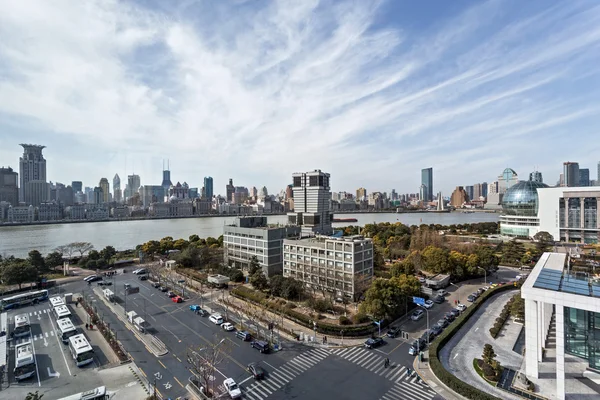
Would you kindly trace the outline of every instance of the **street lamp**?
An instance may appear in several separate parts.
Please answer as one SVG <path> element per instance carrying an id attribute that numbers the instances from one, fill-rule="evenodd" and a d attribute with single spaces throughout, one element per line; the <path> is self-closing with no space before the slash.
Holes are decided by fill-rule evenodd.
<path id="1" fill-rule="evenodd" d="M 487 270 L 485 268 L 478 266 L 477 267 L 477 268 L 482 269 L 484 272 L 484 277 L 485 281 L 484 282 L 486 283 L 484 283 L 487 287 Z"/>
<path id="2" fill-rule="evenodd" d="M 430 336 L 429 327 L 429 318 L 428 314 L 429 310 L 424 306 L 420 304 L 416 304 L 421 307 L 426 311 L 427 325 L 427 344 L 429 347 L 429 340 Z"/>

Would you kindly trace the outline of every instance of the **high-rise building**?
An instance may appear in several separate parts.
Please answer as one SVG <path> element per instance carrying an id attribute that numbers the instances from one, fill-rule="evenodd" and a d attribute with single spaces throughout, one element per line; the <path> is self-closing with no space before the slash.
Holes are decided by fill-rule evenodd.
<path id="1" fill-rule="evenodd" d="M 73 188 L 74 193 L 81 192 L 83 192 L 83 186 L 81 181 L 72 181 L 71 187 Z"/>
<path id="2" fill-rule="evenodd" d="M 474 198 L 474 186 L 465 186 L 465 191 L 467 194 L 469 200 L 473 200 Z"/>
<path id="3" fill-rule="evenodd" d="M 233 200 L 233 195 L 235 191 L 235 186 L 233 185 L 233 181 L 230 177 L 228 185 L 226 185 L 226 196 L 227 202 L 231 203 Z"/>
<path id="4" fill-rule="evenodd" d="M 46 181 L 46 162 L 41 151 L 46 147 L 41 145 L 21 144 L 24 150 L 23 156 L 20 159 L 20 186 L 19 197 L 20 201 L 36 206 L 40 204 L 40 201 L 49 201 L 50 189 Z M 35 185 L 29 185 L 29 182 L 35 182 Z"/>
<path id="5" fill-rule="evenodd" d="M 295 173 L 292 175 L 293 183 L 294 212 L 288 214 L 288 219 L 291 224 L 302 226 L 302 234 L 308 236 L 319 234 L 328 235 L 332 233 L 332 215 L 330 211 L 330 201 L 331 197 L 330 186 L 330 174 L 322 172 L 321 170 L 313 170 L 315 171 L 304 173 Z"/>
<path id="6" fill-rule="evenodd" d="M 165 196 L 172 185 L 171 179 L 170 170 L 170 164 L 168 160 L 167 163 L 167 167 L 165 170 L 164 165 L 164 160 L 163 163 L 163 169 L 162 178 L 163 178 L 161 186 L 162 186 L 165 192 Z"/>
<path id="7" fill-rule="evenodd" d="M 133 174 L 132 175 L 128 175 L 128 181 L 129 197 L 131 197 L 136 193 L 137 193 L 141 185 L 141 180 L 139 175 Z"/>
<path id="8" fill-rule="evenodd" d="M 479 200 L 479 198 L 483 196 L 482 193 L 482 184 L 480 183 L 476 183 L 478 184 L 473 185 L 473 197 L 470 199 L 475 200 Z"/>
<path id="9" fill-rule="evenodd" d="M 462 207 L 462 205 L 470 200 L 463 186 L 457 186 L 453 192 L 451 196 L 450 203 L 453 207 L 458 208 Z"/>
<path id="10" fill-rule="evenodd" d="M 585 187 L 586 186 L 590 186 L 590 175 L 589 170 L 588 168 L 584 168 L 579 170 L 579 178 L 580 176 L 579 182 L 579 186 Z"/>
<path id="11" fill-rule="evenodd" d="M 84 195 L 85 199 L 84 202 L 88 203 L 93 204 L 94 199 L 93 194 L 93 188 L 89 187 L 85 187 L 84 191 L 85 197 Z"/>
<path id="12" fill-rule="evenodd" d="M 118 203 L 122 202 L 122 193 L 120 183 L 120 178 L 118 174 L 114 174 L 116 175 L 113 178 L 113 191 L 114 195 L 113 197 L 114 201 Z"/>
<path id="13" fill-rule="evenodd" d="M 11 167 L 6 168 L 2 167 L 0 170 L 0 202 L 5 201 L 15 207 L 18 206 L 19 200 L 18 177 L 18 173 L 14 171 Z M 2 215 L 0 213 L 0 219 L 2 219 Z"/>
<path id="14" fill-rule="evenodd" d="M 107 178 L 101 178 L 100 183 L 99 181 L 99 186 L 102 190 L 103 196 L 101 203 L 106 203 L 110 202 L 110 185 Z"/>
<path id="15" fill-rule="evenodd" d="M 433 168 L 425 168 L 427 169 L 422 169 L 421 174 L 421 184 L 425 186 L 426 188 L 426 197 L 421 200 L 428 201 L 432 201 L 433 199 Z"/>
<path id="16" fill-rule="evenodd" d="M 93 204 L 100 204 L 104 202 L 104 196 L 103 189 L 100 187 L 95 187 L 93 190 Z"/>
<path id="17" fill-rule="evenodd" d="M 394 201 L 398 200 L 398 193 L 396 193 L 395 189 L 392 189 L 391 192 L 391 200 Z"/>
<path id="18" fill-rule="evenodd" d="M 488 194 L 488 190 L 489 186 L 487 182 L 483 182 L 481 185 L 481 195 L 485 198 L 487 198 Z"/>
<path id="19" fill-rule="evenodd" d="M 579 165 L 577 162 L 563 162 L 563 186 L 572 187 L 579 186 L 580 182 Z"/>
<path id="20" fill-rule="evenodd" d="M 286 186 L 286 200 L 294 198 L 293 197 L 293 185 L 290 184 Z"/>
<path id="21" fill-rule="evenodd" d="M 424 202 L 427 202 L 428 193 L 428 189 L 426 185 L 422 184 L 421 183 L 419 190 L 419 199 Z"/>
<path id="22" fill-rule="evenodd" d="M 204 178 L 204 194 L 205 198 L 210 199 L 212 199 L 214 194 L 213 191 L 213 178 L 209 176 Z"/>
<path id="23" fill-rule="evenodd" d="M 542 173 L 538 171 L 534 171 L 530 173 L 529 177 L 529 181 L 543 183 Z"/>
<path id="24" fill-rule="evenodd" d="M 357 188 L 356 195 L 357 201 L 366 201 L 367 199 L 367 190 L 364 188 L 359 188 L 358 190 Z"/>

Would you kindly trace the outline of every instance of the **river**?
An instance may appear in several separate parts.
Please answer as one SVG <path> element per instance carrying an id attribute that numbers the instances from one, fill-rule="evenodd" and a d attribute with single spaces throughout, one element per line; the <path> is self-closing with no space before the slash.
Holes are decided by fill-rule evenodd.
<path id="1" fill-rule="evenodd" d="M 110 244 L 118 250 L 130 249 L 149 240 L 158 240 L 167 236 L 175 238 L 187 238 L 194 233 L 203 238 L 211 236 L 216 238 L 222 234 L 224 225 L 234 223 L 236 217 L 207 217 L 199 218 L 99 222 L 38 225 L 8 226 L 0 226 L 0 255 L 5 256 L 26 257 L 29 250 L 38 249 L 43 255 L 51 252 L 58 246 L 78 241 L 91 242 L 98 250 Z M 385 213 L 337 214 L 337 218 L 355 218 L 359 221 L 355 223 L 334 223 L 335 227 L 354 225 L 363 226 L 370 223 L 393 222 L 401 222 L 407 225 L 432 224 L 449 225 L 482 222 L 497 222 L 499 214 L 477 212 L 473 213 L 420 213 L 408 214 Z M 268 216 L 269 224 L 285 224 L 287 219 L 286 215 Z"/>

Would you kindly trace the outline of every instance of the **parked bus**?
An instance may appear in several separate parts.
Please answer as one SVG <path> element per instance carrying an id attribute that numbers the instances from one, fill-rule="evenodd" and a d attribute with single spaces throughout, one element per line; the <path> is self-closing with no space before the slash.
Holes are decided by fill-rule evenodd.
<path id="1" fill-rule="evenodd" d="M 57 321 L 63 318 L 69 318 L 71 317 L 71 313 L 66 305 L 60 305 L 54 308 L 54 313 L 57 320 Z"/>
<path id="2" fill-rule="evenodd" d="M 90 363 L 93 362 L 94 353 L 93 349 L 83 334 L 79 334 L 73 336 L 69 338 L 69 346 L 72 356 L 75 361 L 77 366 L 81 367 Z"/>
<path id="3" fill-rule="evenodd" d="M 32 376 L 36 373 L 36 366 L 32 343 L 29 341 L 15 346 L 15 359 L 16 357 L 14 372 L 14 376 L 17 381 L 23 380 L 28 378 Z"/>
<path id="4" fill-rule="evenodd" d="M 101 386 L 94 389 L 88 391 L 75 394 L 59 399 L 60 400 L 107 400 L 111 397 L 107 392 L 105 386 Z"/>
<path id="5" fill-rule="evenodd" d="M 0 309 L 5 310 L 31 304 L 35 304 L 38 302 L 43 301 L 48 299 L 48 290 L 39 290 L 41 291 L 36 291 L 18 294 L 10 297 L 5 298 L 0 300 Z"/>
<path id="6" fill-rule="evenodd" d="M 16 338 L 30 335 L 30 322 L 29 318 L 27 314 L 21 314 L 15 316 L 15 327 L 12 334 Z"/>
<path id="7" fill-rule="evenodd" d="M 59 296 L 54 296 L 56 297 L 51 297 L 49 300 L 52 307 L 54 308 L 58 306 L 65 305 L 64 300 Z"/>
<path id="8" fill-rule="evenodd" d="M 69 344 L 69 338 L 73 336 L 78 334 L 77 328 L 73 324 L 70 318 L 63 318 L 57 320 L 58 329 L 60 334 L 61 339 L 64 344 Z"/>

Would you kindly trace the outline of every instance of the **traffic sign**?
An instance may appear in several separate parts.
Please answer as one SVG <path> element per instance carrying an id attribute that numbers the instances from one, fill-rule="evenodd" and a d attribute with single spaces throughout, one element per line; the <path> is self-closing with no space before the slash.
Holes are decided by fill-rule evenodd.
<path id="1" fill-rule="evenodd" d="M 424 298 L 418 297 L 413 297 L 413 303 L 417 304 L 418 305 L 424 306 L 425 302 Z"/>

